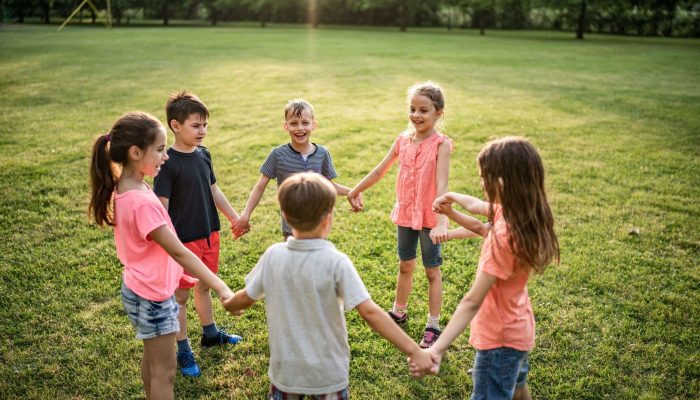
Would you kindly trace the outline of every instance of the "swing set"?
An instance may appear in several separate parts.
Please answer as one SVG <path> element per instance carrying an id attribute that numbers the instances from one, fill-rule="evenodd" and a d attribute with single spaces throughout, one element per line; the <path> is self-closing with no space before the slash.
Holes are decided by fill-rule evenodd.
<path id="1" fill-rule="evenodd" d="M 77 14 L 80 12 L 85 5 L 88 5 L 96 15 L 99 14 L 99 10 L 97 8 L 91 0 L 83 0 L 70 15 L 61 25 L 57 30 L 59 33 L 65 25 Z M 111 4 L 111 0 L 106 0 L 106 7 L 107 5 L 106 15 L 105 26 L 111 29 L 112 25 Z"/>

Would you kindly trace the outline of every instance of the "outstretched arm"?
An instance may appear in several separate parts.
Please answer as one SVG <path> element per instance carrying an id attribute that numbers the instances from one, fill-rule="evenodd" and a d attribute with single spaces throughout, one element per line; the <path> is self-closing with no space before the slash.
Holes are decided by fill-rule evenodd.
<path id="1" fill-rule="evenodd" d="M 240 232 L 250 229 L 249 221 L 252 213 L 259 203 L 270 180 L 271 179 L 263 174 L 261 174 L 260 178 L 253 188 L 244 209 L 235 225 L 235 231 Z"/>
<path id="2" fill-rule="evenodd" d="M 149 233 L 150 238 L 160 246 L 180 265 L 189 273 L 217 292 L 222 301 L 231 298 L 233 294 L 227 285 L 217 276 L 206 267 L 201 260 L 182 244 L 175 234 L 167 225 L 163 225 Z"/>
<path id="3" fill-rule="evenodd" d="M 230 223 L 232 233 L 235 239 L 247 233 L 247 230 L 237 231 L 235 228 L 235 224 L 239 221 L 239 216 L 228 200 L 223 192 L 215 182 L 211 187 L 212 195 L 217 209 L 223 213 L 229 221 Z"/>
<path id="4" fill-rule="evenodd" d="M 374 330 L 390 342 L 405 354 L 410 357 L 411 361 L 422 368 L 429 369 L 434 365 L 429 354 L 420 351 L 420 347 L 389 317 L 387 313 L 383 310 L 372 300 L 368 299 L 357 306 L 356 309 L 360 315 L 369 325 Z"/>
<path id="5" fill-rule="evenodd" d="M 347 194 L 348 200 L 353 207 L 357 212 L 363 208 L 357 208 L 361 202 L 361 198 L 357 198 L 361 193 L 375 184 L 384 177 L 398 157 L 395 150 L 396 143 L 394 142 L 385 156 L 379 164 L 371 171 L 352 189 Z"/>
<path id="6" fill-rule="evenodd" d="M 244 310 L 252 306 L 256 301 L 248 296 L 246 289 L 241 289 L 234 294 L 231 298 L 223 302 L 224 308 L 229 312 L 234 315 L 241 315 Z"/>
<path id="7" fill-rule="evenodd" d="M 487 216 L 489 208 L 489 203 L 472 196 L 452 192 L 448 192 L 443 195 L 436 198 L 433 203 L 433 209 L 437 212 L 442 213 L 441 205 L 451 205 L 452 203 L 456 203 L 472 214 Z"/>

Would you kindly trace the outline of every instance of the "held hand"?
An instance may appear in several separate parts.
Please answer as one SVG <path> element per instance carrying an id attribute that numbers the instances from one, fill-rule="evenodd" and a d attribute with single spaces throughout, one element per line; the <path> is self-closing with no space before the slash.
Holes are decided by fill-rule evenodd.
<path id="1" fill-rule="evenodd" d="M 235 316 L 239 316 L 243 314 L 243 310 L 233 308 L 233 295 L 229 298 L 224 300 L 222 297 L 221 301 L 223 306 L 226 311 Z"/>
<path id="2" fill-rule="evenodd" d="M 223 303 L 228 300 L 232 298 L 234 294 L 227 285 L 225 288 L 220 290 L 219 293 L 218 291 L 220 301 Z"/>
<path id="3" fill-rule="evenodd" d="M 248 218 L 242 215 L 241 215 L 237 221 L 233 225 L 232 223 L 231 229 L 235 239 L 239 238 L 249 232 L 251 227 L 250 226 Z"/>
<path id="4" fill-rule="evenodd" d="M 432 350 L 432 347 L 429 351 L 433 362 L 433 366 L 430 369 L 429 373 L 436 375 L 439 373 L 440 364 L 441 364 L 442 355 Z"/>
<path id="5" fill-rule="evenodd" d="M 432 204 L 432 210 L 438 213 L 443 213 L 442 209 L 446 206 L 450 206 L 451 209 L 451 207 L 452 201 L 449 199 L 448 194 L 443 194 L 435 199 Z"/>
<path id="6" fill-rule="evenodd" d="M 351 190 L 347 195 L 348 200 L 351 206 L 351 210 L 354 212 L 358 212 L 362 210 L 364 206 L 362 198 L 361 193 L 357 193 Z"/>
<path id="7" fill-rule="evenodd" d="M 443 226 L 437 226 L 431 230 L 429 235 L 433 244 L 437 244 L 446 242 L 448 239 L 448 231 L 447 227 Z"/>
<path id="8" fill-rule="evenodd" d="M 416 377 L 421 377 L 432 370 L 436 366 L 431 355 L 426 349 L 421 349 L 407 357 L 407 361 L 409 365 L 409 369 L 412 375 Z"/>

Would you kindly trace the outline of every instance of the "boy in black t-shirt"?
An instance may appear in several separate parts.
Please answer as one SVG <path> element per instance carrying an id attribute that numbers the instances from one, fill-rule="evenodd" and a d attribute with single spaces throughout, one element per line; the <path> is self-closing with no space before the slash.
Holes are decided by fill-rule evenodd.
<path id="1" fill-rule="evenodd" d="M 229 219 L 232 229 L 239 216 L 217 184 L 209 151 L 201 145 L 206 134 L 209 114 L 206 105 L 194 94 L 187 92 L 174 92 L 169 96 L 166 106 L 167 123 L 175 135 L 175 143 L 167 152 L 169 159 L 165 161 L 154 181 L 154 191 L 168 211 L 180 240 L 216 274 L 218 270 L 220 224 L 217 209 Z M 188 377 L 197 377 L 202 373 L 195 360 L 187 336 L 186 307 L 190 289 L 194 288 L 195 307 L 203 329 L 201 345 L 205 347 L 238 343 L 242 338 L 218 329 L 214 320 L 210 289 L 201 282 L 195 284 L 190 276 L 184 276 L 175 294 L 176 300 L 180 307 L 179 316 L 180 330 L 177 336 L 177 362 L 182 374 Z M 248 232 L 248 225 L 234 233 L 234 239 Z"/>

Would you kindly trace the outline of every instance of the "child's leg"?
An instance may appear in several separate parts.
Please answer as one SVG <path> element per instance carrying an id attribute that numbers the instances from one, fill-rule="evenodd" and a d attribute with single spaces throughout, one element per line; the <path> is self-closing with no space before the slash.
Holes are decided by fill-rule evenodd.
<path id="1" fill-rule="evenodd" d="M 194 298 L 195 306 L 201 325 L 205 327 L 214 323 L 212 300 L 209 287 L 198 281 L 194 288 Z"/>
<path id="2" fill-rule="evenodd" d="M 513 398 L 513 400 L 531 400 L 527 383 L 523 384 L 525 385 L 520 386 L 516 386 L 515 392 Z"/>
<path id="3" fill-rule="evenodd" d="M 425 270 L 428 283 L 429 314 L 431 316 L 436 317 L 440 316 L 442 301 L 442 288 L 441 270 L 439 266 L 438 267 L 426 268 Z"/>
<path id="4" fill-rule="evenodd" d="M 416 259 L 404 261 L 400 259 L 399 266 L 399 273 L 397 279 L 397 285 L 395 295 L 395 303 L 397 306 L 405 308 L 407 306 L 409 297 L 412 290 L 413 278 L 413 274 L 416 264 Z"/>
<path id="5" fill-rule="evenodd" d="M 187 301 L 189 297 L 189 289 L 181 289 L 179 288 L 175 290 L 175 298 L 180 308 L 178 314 L 178 320 L 180 329 L 176 336 L 176 340 L 179 341 L 186 340 L 188 335 L 187 334 Z"/>
<path id="6" fill-rule="evenodd" d="M 174 399 L 174 383 L 176 368 L 176 358 L 173 349 L 175 342 L 175 334 L 168 334 L 149 339 L 144 339 L 144 356 L 142 362 L 142 375 L 147 398 L 151 400 L 170 399 Z"/>

